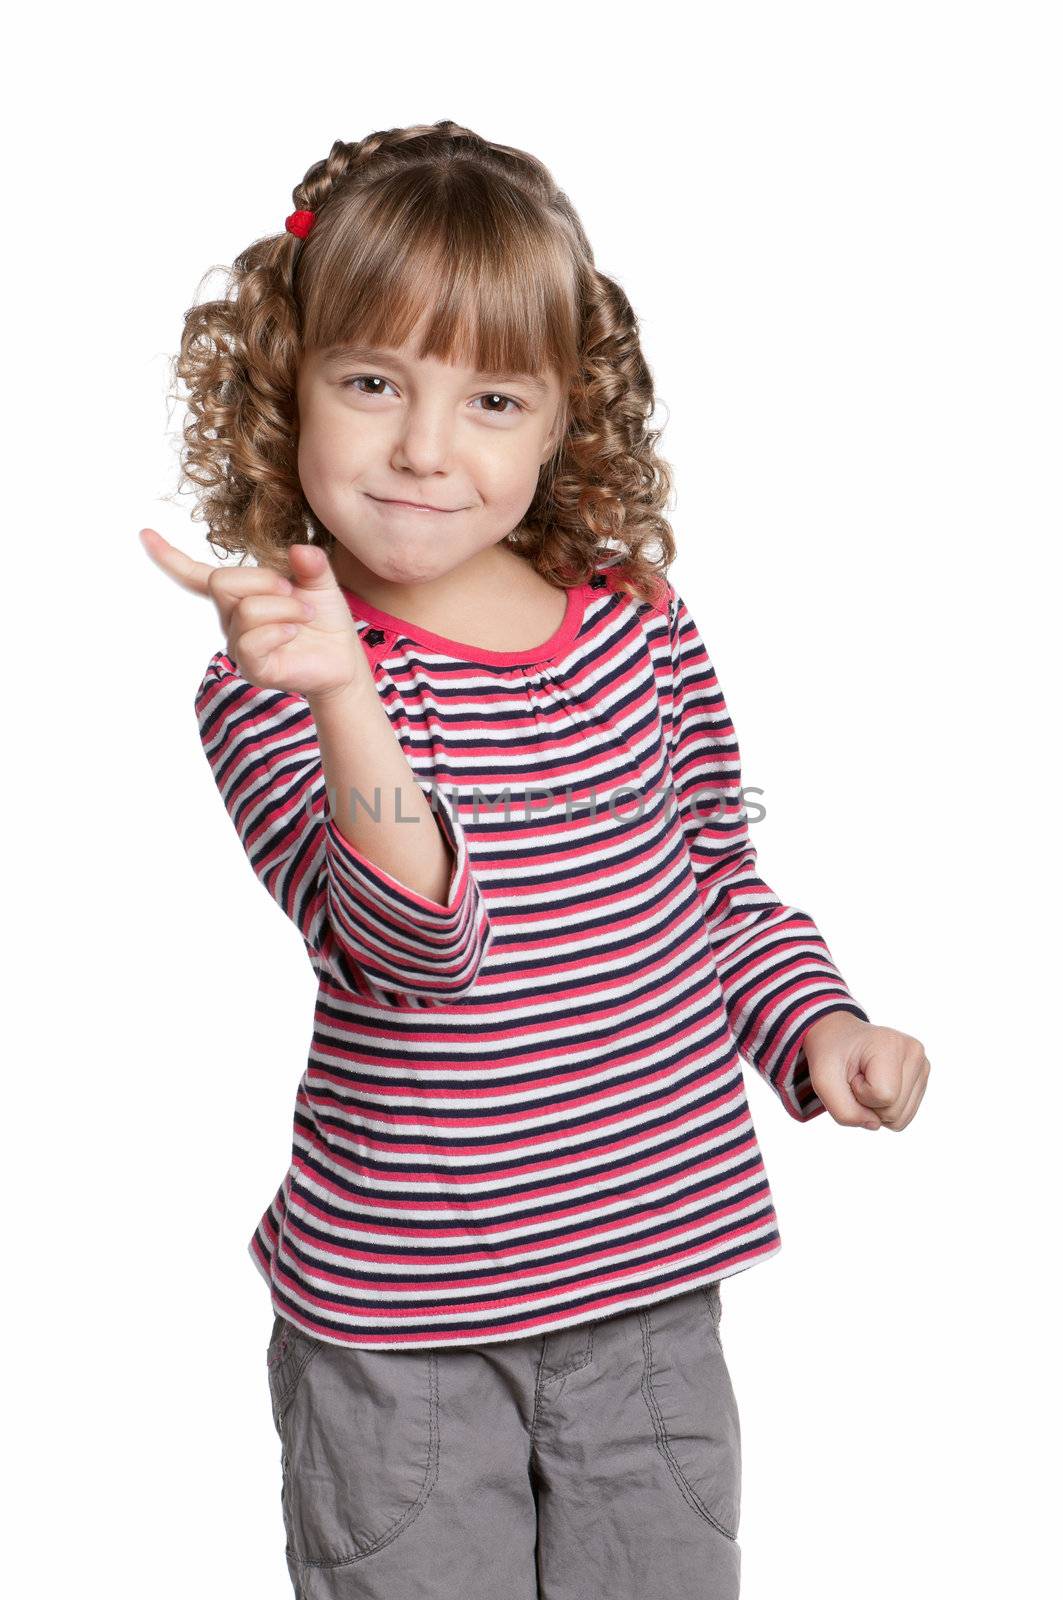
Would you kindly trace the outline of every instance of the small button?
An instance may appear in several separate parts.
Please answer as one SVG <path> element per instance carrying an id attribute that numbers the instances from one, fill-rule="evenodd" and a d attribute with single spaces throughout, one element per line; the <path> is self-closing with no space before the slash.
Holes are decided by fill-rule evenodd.
<path id="1" fill-rule="evenodd" d="M 595 573 L 590 580 L 590 587 L 594 589 L 600 589 L 604 587 L 606 583 L 606 578 L 604 574 L 600 573 Z"/>
<path id="2" fill-rule="evenodd" d="M 365 641 L 371 645 L 376 645 L 382 643 L 385 638 L 384 631 L 375 627 L 368 630 Z"/>

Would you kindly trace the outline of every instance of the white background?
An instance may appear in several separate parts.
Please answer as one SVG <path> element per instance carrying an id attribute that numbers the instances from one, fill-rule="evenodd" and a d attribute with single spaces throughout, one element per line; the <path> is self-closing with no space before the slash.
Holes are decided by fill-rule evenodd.
<path id="1" fill-rule="evenodd" d="M 917 1119 L 900 1135 L 794 1123 L 752 1070 L 750 1099 L 780 1215 L 783 1252 L 724 1284 L 723 1338 L 743 1417 L 743 1599 L 1045 1595 L 1057 1580 L 1059 1265 L 1054 1167 L 1059 1139 L 1057 770 L 1061 339 L 1059 10 L 1050 4 L 888 3 L 363 8 L 344 5 L 34 8 L 21 12 L 5 107 L 6 539 L 10 1035 L 5 1248 L 9 1510 L 5 1571 L 19 1595 L 286 1596 L 279 1457 L 264 1373 L 271 1307 L 245 1244 L 288 1165 L 292 1103 L 309 1039 L 315 983 L 298 934 L 255 882 L 220 803 L 197 737 L 192 696 L 219 638 L 212 607 L 173 586 L 143 553 L 136 530 L 149 523 L 201 559 L 215 559 L 175 488 L 177 419 L 166 410 L 167 363 L 203 272 L 284 223 L 294 185 L 335 139 L 447 116 L 541 156 L 582 215 L 600 268 L 620 281 L 638 312 L 676 479 L 674 580 L 704 631 L 767 817 L 753 829 L 765 878 L 818 921 L 851 988 L 874 1019 L 922 1039 L 934 1071 Z"/>

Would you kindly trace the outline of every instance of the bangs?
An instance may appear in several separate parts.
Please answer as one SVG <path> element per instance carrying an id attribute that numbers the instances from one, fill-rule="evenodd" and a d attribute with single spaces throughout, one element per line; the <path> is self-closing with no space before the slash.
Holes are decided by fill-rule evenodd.
<path id="1" fill-rule="evenodd" d="M 403 346 L 422 322 L 417 358 L 431 358 L 484 372 L 541 374 L 553 369 L 566 386 L 578 372 L 580 298 L 571 249 L 559 217 L 545 217 L 509 185 L 502 186 L 480 171 L 455 165 L 429 183 L 423 170 L 390 175 L 386 183 L 353 193 L 345 203 L 324 210 L 300 257 L 296 285 L 302 308 L 304 351 L 329 351 L 354 343 L 375 348 Z"/>

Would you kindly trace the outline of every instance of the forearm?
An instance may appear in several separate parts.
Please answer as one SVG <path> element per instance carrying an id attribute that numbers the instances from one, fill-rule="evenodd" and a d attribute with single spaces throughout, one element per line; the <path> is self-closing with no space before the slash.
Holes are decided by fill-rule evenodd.
<path id="1" fill-rule="evenodd" d="M 349 844 L 400 883 L 444 908 L 455 862 L 434 813 L 393 730 L 368 670 L 364 679 L 328 697 L 311 697 L 308 701 L 317 731 L 329 809 L 337 827 Z"/>

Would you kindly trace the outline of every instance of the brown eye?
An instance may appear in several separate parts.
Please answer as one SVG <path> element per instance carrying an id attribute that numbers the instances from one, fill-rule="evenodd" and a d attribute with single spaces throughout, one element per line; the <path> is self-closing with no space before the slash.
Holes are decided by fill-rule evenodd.
<path id="1" fill-rule="evenodd" d="M 354 388 L 358 385 L 363 383 L 376 384 L 388 386 L 388 382 L 377 375 L 360 375 L 344 380 L 343 386 Z M 359 393 L 379 394 L 380 390 L 369 391 L 357 389 Z"/>
<path id="2" fill-rule="evenodd" d="M 505 396 L 498 393 L 489 393 L 479 397 L 481 400 L 488 399 L 492 401 L 500 401 L 504 404 L 508 403 L 516 407 L 518 411 L 524 409 L 519 402 L 511 397 Z M 490 414 L 506 415 L 507 413 L 503 410 L 497 410 L 491 408 Z"/>

